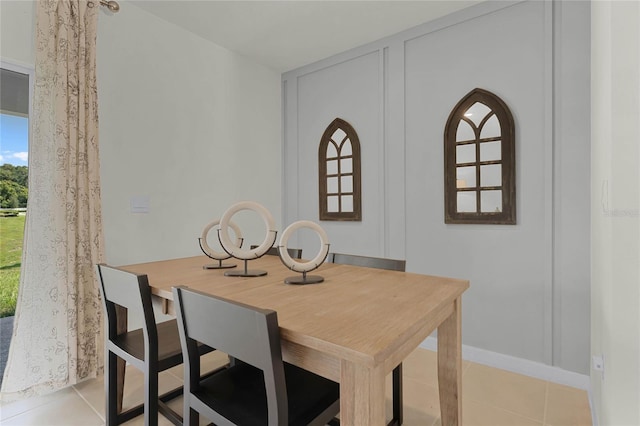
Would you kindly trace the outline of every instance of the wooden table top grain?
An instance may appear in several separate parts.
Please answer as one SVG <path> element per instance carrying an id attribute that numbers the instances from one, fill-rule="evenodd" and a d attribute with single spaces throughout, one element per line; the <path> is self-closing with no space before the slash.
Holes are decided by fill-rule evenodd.
<path id="1" fill-rule="evenodd" d="M 300 274 L 286 268 L 277 256 L 266 256 L 248 262 L 249 268 L 268 271 L 264 277 L 228 277 L 223 274 L 229 269 L 203 269 L 203 265 L 211 264 L 212 260 L 204 256 L 192 257 L 122 266 L 123 270 L 147 275 L 154 294 L 168 300 L 172 299 L 172 286 L 183 285 L 207 293 L 277 312 L 283 343 L 283 357 L 288 361 L 341 383 L 341 417 L 343 424 L 384 424 L 384 378 L 435 329 L 448 321 L 452 324 L 439 331 L 439 338 L 446 347 L 438 348 L 447 356 L 449 367 L 442 366 L 440 385 L 443 414 L 443 424 L 460 424 L 460 399 L 458 393 L 461 379 L 460 306 L 461 295 L 470 286 L 467 280 L 327 263 L 312 273 L 324 277 L 324 283 L 301 285 L 284 284 L 284 278 Z M 372 391 L 363 396 L 345 394 L 362 386 L 372 386 Z M 242 261 L 230 259 L 225 263 L 238 263 L 237 269 L 245 268 Z M 450 392 L 456 392 L 455 398 L 451 401 Z M 382 408 L 371 405 L 382 404 Z"/>

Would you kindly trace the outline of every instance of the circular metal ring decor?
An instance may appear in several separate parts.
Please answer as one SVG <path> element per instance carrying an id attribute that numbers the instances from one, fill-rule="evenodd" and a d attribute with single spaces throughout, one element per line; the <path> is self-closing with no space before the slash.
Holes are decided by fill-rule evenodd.
<path id="1" fill-rule="evenodd" d="M 259 276 L 266 275 L 266 271 L 247 271 L 247 260 L 256 259 L 264 255 L 274 243 L 276 238 L 275 222 L 273 217 L 267 209 L 259 203 L 248 201 L 244 201 L 232 205 L 223 215 L 220 221 L 220 226 L 218 232 L 219 239 L 223 249 L 230 255 L 235 258 L 245 261 L 244 273 L 240 271 L 226 272 L 225 275 L 230 276 Z M 232 243 L 229 234 L 230 220 L 233 215 L 242 210 L 252 210 L 259 214 L 262 218 L 266 227 L 267 232 L 263 241 L 260 245 L 253 249 L 244 249 Z"/>
<path id="2" fill-rule="evenodd" d="M 219 252 L 214 250 L 208 245 L 207 236 L 212 229 L 220 224 L 220 219 L 216 219 L 205 226 L 205 227 L 199 240 L 200 247 L 204 254 L 210 258 L 219 261 L 217 265 L 206 265 L 202 267 L 205 269 L 223 269 L 236 267 L 236 265 L 227 264 L 223 264 L 222 261 L 230 258 L 231 256 L 226 251 Z M 236 245 L 241 247 L 243 242 L 243 237 L 240 229 L 234 222 L 230 222 L 229 225 L 236 235 Z"/>
<path id="3" fill-rule="evenodd" d="M 293 223 L 284 230 L 281 236 L 278 248 L 281 260 L 285 266 L 293 271 L 302 273 L 302 276 L 289 277 L 285 279 L 285 283 L 292 284 L 303 284 L 318 283 L 324 281 L 324 278 L 320 276 L 308 276 L 307 272 L 314 270 L 324 263 L 329 251 L 329 246 L 328 237 L 325 231 L 321 226 L 314 222 L 306 220 L 302 220 Z M 316 232 L 320 239 L 320 245 L 318 253 L 312 260 L 305 262 L 298 262 L 289 255 L 287 248 L 288 241 L 292 234 L 301 228 L 309 228 Z"/>
<path id="4" fill-rule="evenodd" d="M 231 255 L 224 251 L 220 252 L 211 249 L 207 242 L 207 238 L 209 231 L 221 223 L 219 219 L 218 219 L 206 225 L 202 233 L 201 240 L 201 244 L 203 252 L 208 256 L 213 259 L 218 260 L 225 260 L 231 257 Z M 236 236 L 235 246 L 241 246 L 243 242 L 243 237 L 240 228 L 234 222 L 230 222 L 229 226 L 233 231 Z"/>

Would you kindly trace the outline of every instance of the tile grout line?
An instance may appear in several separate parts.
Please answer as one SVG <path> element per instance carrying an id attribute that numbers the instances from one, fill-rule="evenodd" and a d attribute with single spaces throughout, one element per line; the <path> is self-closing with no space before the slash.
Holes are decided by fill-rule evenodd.
<path id="1" fill-rule="evenodd" d="M 167 370 L 165 370 L 168 374 L 182 381 L 184 380 L 184 377 L 179 376 L 171 371 L 171 369 Z"/>
<path id="2" fill-rule="evenodd" d="M 32 406 L 30 405 L 24 410 L 16 413 L 6 418 L 0 416 L 0 425 L 11 419 L 13 419 L 27 413 L 55 402 L 56 401 L 50 400 L 52 401 L 44 402 L 44 403 Z M 23 399 L 18 399 L 7 404 L 15 403 L 24 402 L 32 398 L 41 398 L 53 395 L 64 390 L 64 388 L 55 391 L 49 394 L 40 395 Z M 7 405 L 6 403 L 2 405 Z"/>
<path id="3" fill-rule="evenodd" d="M 530 420 L 541 425 L 544 425 L 544 412 L 543 415 L 543 420 L 536 419 L 524 414 L 520 413 L 501 407 L 484 401 L 480 401 L 476 399 L 471 398 L 467 398 L 467 400 L 493 408 L 525 419 Z"/>
<path id="4" fill-rule="evenodd" d="M 439 421 L 441 425 L 442 424 L 441 417 L 441 412 L 440 410 L 440 415 L 434 419 L 434 420 L 431 426 L 436 426 Z M 462 419 L 459 419 L 459 422 L 462 426 Z"/>
<path id="5" fill-rule="evenodd" d="M 545 425 L 546 415 L 547 394 L 547 390 L 548 382 L 545 382 L 545 405 L 543 413 L 542 420 L 530 417 L 530 416 L 514 411 L 483 401 L 467 397 L 464 399 L 480 404 L 485 405 L 490 407 L 525 419 L 530 420 L 543 426 Z M 417 382 L 421 384 L 432 388 L 439 392 L 438 384 L 427 383 L 419 379 L 407 377 L 407 379 Z M 437 417 L 434 422 L 431 426 L 436 426 L 437 420 L 441 417 Z M 469 365 L 467 369 L 471 366 Z"/>
<path id="6" fill-rule="evenodd" d="M 463 370 L 462 375 L 464 378 L 464 376 L 471 366 L 472 364 L 471 362 L 467 362 L 467 364 L 465 368 Z"/>
<path id="7" fill-rule="evenodd" d="M 87 404 L 92 411 L 104 422 L 107 420 L 93 407 L 93 406 L 82 394 L 75 386 L 72 386 L 73 389 L 79 397 L 83 400 L 85 404 Z"/>
<path id="8" fill-rule="evenodd" d="M 477 403 L 483 404 L 503 411 L 535 422 L 540 424 L 541 426 L 545 425 L 546 418 L 547 396 L 548 391 L 549 381 L 533 377 L 528 376 L 518 373 L 512 372 L 508 370 L 504 370 L 500 368 L 472 362 L 466 369 L 470 369 L 473 365 L 483 366 L 482 367 L 500 371 L 515 375 L 520 376 L 527 380 L 531 379 L 537 381 L 544 382 L 545 387 L 544 396 L 545 400 L 542 416 L 542 420 L 537 419 L 525 414 L 521 413 L 502 407 L 486 402 L 471 398 L 468 399 Z"/>
<path id="9" fill-rule="evenodd" d="M 8 421 L 35 409 L 36 407 L 32 407 L 27 409 L 26 410 L 12 415 L 6 418 L 2 417 L 0 417 L 0 426 Z"/>

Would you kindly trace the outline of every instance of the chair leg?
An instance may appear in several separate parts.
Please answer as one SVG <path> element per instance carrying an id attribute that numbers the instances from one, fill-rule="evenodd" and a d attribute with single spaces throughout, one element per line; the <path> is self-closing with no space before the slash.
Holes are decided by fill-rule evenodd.
<path id="1" fill-rule="evenodd" d="M 393 416 L 392 420 L 390 424 L 397 425 L 402 425 L 403 421 L 403 401 L 402 378 L 402 364 L 399 364 L 393 371 L 392 375 L 393 391 Z"/>
<path id="2" fill-rule="evenodd" d="M 183 407 L 185 418 L 184 416 L 184 421 L 183 426 L 199 426 L 199 415 L 200 415 L 198 411 L 190 407 L 189 402 L 185 400 Z M 214 425 L 213 423 L 209 423 L 209 425 Z"/>
<path id="3" fill-rule="evenodd" d="M 114 426 L 118 424 L 118 406 L 117 401 L 118 397 L 117 392 L 117 370 L 118 358 L 115 354 L 108 350 L 107 351 L 107 361 L 105 364 L 104 375 L 106 402 L 106 409 L 105 414 L 107 426 Z"/>
<path id="4" fill-rule="evenodd" d="M 145 389 L 144 412 L 144 420 L 145 426 L 158 426 L 158 413 L 159 409 L 158 398 L 158 375 L 157 371 L 149 371 L 152 370 L 147 364 L 147 370 L 145 373 Z"/>
<path id="5" fill-rule="evenodd" d="M 183 426 L 190 426 L 194 424 L 192 417 L 192 410 L 190 406 L 188 398 L 187 392 L 183 393 Z"/>

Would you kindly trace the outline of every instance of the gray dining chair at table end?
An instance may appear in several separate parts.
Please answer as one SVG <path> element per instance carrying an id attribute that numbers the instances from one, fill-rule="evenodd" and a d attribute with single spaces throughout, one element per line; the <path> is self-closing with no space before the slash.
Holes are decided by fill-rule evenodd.
<path id="1" fill-rule="evenodd" d="M 329 253 L 327 260 L 328 263 L 342 264 L 380 269 L 399 271 L 404 272 L 406 268 L 406 261 L 395 259 L 364 256 L 340 253 Z M 398 426 L 402 424 L 403 420 L 403 403 L 402 380 L 402 362 L 395 367 L 392 373 L 392 403 L 393 417 L 387 426 Z"/>
<path id="2" fill-rule="evenodd" d="M 106 312 L 106 329 L 105 344 L 106 356 L 104 369 L 106 406 L 105 413 L 107 426 L 118 425 L 144 413 L 146 425 L 158 425 L 158 413 L 162 414 L 176 426 L 182 426 L 183 417 L 168 406 L 166 402 L 182 394 L 183 390 L 182 386 L 159 396 L 158 374 L 183 362 L 182 350 L 176 320 L 172 319 L 161 323 L 156 323 L 152 302 L 151 290 L 146 275 L 139 275 L 100 263 L 97 268 L 103 305 Z M 122 402 L 122 389 L 118 393 L 118 359 L 125 361 L 144 373 L 144 403 L 119 413 Z M 143 324 L 142 328 L 130 331 L 123 331 L 118 328 L 122 323 L 122 308 L 126 309 L 126 315 L 132 314 L 142 319 Z M 212 347 L 199 344 L 196 351 L 200 355 L 214 351 Z"/>
<path id="3" fill-rule="evenodd" d="M 287 248 L 289 255 L 292 259 L 301 259 L 302 257 L 302 249 L 292 248 Z M 278 247 L 274 246 L 269 248 L 267 252 L 264 254 L 268 255 L 279 256 L 279 251 Z M 256 245 L 251 245 L 250 248 L 253 249 L 259 247 Z"/>
<path id="4" fill-rule="evenodd" d="M 277 313 L 202 293 L 185 287 L 174 287 L 173 291 L 179 330 L 185 362 L 184 399 L 185 425 L 198 426 L 200 414 L 216 425 L 277 425 L 316 426 L 325 425 L 339 413 L 339 384 L 283 361 Z M 231 356 L 236 361 L 229 368 L 203 380 L 199 378 L 200 361 L 194 346 L 199 341 L 215 347 Z"/>

